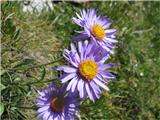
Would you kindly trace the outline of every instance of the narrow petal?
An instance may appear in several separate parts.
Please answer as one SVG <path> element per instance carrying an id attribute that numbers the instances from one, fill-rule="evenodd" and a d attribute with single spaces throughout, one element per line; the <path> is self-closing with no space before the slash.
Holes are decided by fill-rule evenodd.
<path id="1" fill-rule="evenodd" d="M 77 68 L 78 66 L 76 62 L 75 61 L 72 56 L 73 56 L 69 50 L 65 49 L 63 53 L 64 58 L 75 67 Z"/>
<path id="2" fill-rule="evenodd" d="M 109 81 L 99 73 L 98 75 L 97 73 L 97 79 L 105 83 L 108 83 Z"/>
<path id="3" fill-rule="evenodd" d="M 44 100 L 39 98 L 38 100 L 37 98 L 37 104 L 35 104 L 39 107 L 43 107 L 47 105 L 49 105 L 47 98 L 46 100 Z"/>
<path id="4" fill-rule="evenodd" d="M 84 53 L 82 43 L 80 40 L 78 43 L 78 50 L 80 55 L 80 59 L 83 60 L 83 55 Z"/>
<path id="5" fill-rule="evenodd" d="M 44 115 L 44 112 L 40 112 L 42 113 L 38 113 L 37 116 L 39 119 L 42 119 Z"/>
<path id="6" fill-rule="evenodd" d="M 94 99 L 89 86 L 88 83 L 85 83 L 86 90 L 90 99 L 93 101 L 94 101 Z"/>
<path id="7" fill-rule="evenodd" d="M 85 40 L 84 43 L 83 47 L 86 48 L 88 45 L 88 40 Z"/>
<path id="8" fill-rule="evenodd" d="M 90 85 L 97 99 L 98 98 L 99 98 L 101 93 L 101 89 L 100 91 L 98 84 L 97 86 L 92 80 L 90 83 Z"/>
<path id="9" fill-rule="evenodd" d="M 75 45 L 72 43 L 70 45 L 72 53 L 73 52 L 77 52 Z"/>
<path id="10" fill-rule="evenodd" d="M 91 34 L 90 30 L 86 27 L 84 27 L 84 30 L 87 34 L 89 38 L 91 35 Z"/>
<path id="11" fill-rule="evenodd" d="M 100 73 L 103 77 L 108 78 L 115 79 L 115 76 L 109 72 L 105 71 L 104 71 Z"/>
<path id="12" fill-rule="evenodd" d="M 67 73 L 72 73 L 77 71 L 77 69 L 73 67 L 67 66 L 61 66 L 56 69 L 59 71 L 63 71 Z"/>
<path id="13" fill-rule="evenodd" d="M 108 23 L 103 25 L 104 30 L 105 29 L 109 28 L 112 23 L 113 22 L 108 22 Z"/>
<path id="14" fill-rule="evenodd" d="M 57 95 L 58 93 L 63 99 L 64 94 L 65 96 L 67 85 L 69 84 L 65 83 L 61 86 L 61 89 L 57 91 Z"/>
<path id="15" fill-rule="evenodd" d="M 87 39 L 88 38 L 88 34 L 84 31 L 82 32 L 78 35 L 74 37 L 73 36 L 73 40 L 80 41 L 84 39 Z"/>
<path id="16" fill-rule="evenodd" d="M 51 111 L 50 110 L 46 110 L 48 111 L 45 111 L 44 117 L 43 115 L 44 120 L 48 120 L 48 119 L 50 116 Z"/>
<path id="17" fill-rule="evenodd" d="M 80 96 L 80 98 L 83 98 L 84 96 L 84 82 L 81 78 L 78 83 L 78 89 Z"/>
<path id="18" fill-rule="evenodd" d="M 71 50 L 74 56 L 75 56 L 74 59 L 75 61 L 79 63 L 80 62 L 80 58 L 76 49 L 75 45 L 72 43 L 69 45 L 71 46 Z"/>
<path id="19" fill-rule="evenodd" d="M 102 42 L 97 42 L 102 48 L 111 53 L 113 53 L 111 49 L 109 48 L 107 47 L 109 46 L 105 46 L 107 45 Z"/>
<path id="20" fill-rule="evenodd" d="M 98 19 L 98 24 L 99 22 L 101 26 L 102 25 L 104 29 L 108 28 L 112 23 L 112 22 L 107 16 L 103 16 Z M 108 26 L 104 26 L 107 24 L 108 24 Z"/>
<path id="21" fill-rule="evenodd" d="M 74 77 L 69 83 L 67 87 L 67 91 L 69 91 L 71 88 L 73 84 L 77 78 L 78 77 Z"/>
<path id="22" fill-rule="evenodd" d="M 107 91 L 109 91 L 109 88 L 104 84 L 98 80 L 99 79 L 94 78 L 95 83 L 97 84 Z"/>
<path id="23" fill-rule="evenodd" d="M 77 17 L 81 20 L 83 20 L 81 16 L 77 13 L 76 12 Z"/>
<path id="24" fill-rule="evenodd" d="M 85 10 L 86 9 L 82 9 L 81 13 L 81 17 L 82 15 L 84 19 L 85 18 L 87 14 Z"/>
<path id="25" fill-rule="evenodd" d="M 116 29 L 108 29 L 104 31 L 107 33 L 115 33 L 116 31 Z"/>
<path id="26" fill-rule="evenodd" d="M 60 120 L 59 117 L 58 113 L 56 116 L 53 116 L 53 120 Z"/>
<path id="27" fill-rule="evenodd" d="M 54 113 L 52 112 L 48 118 L 48 120 L 53 120 Z"/>
<path id="28" fill-rule="evenodd" d="M 86 48 L 87 50 L 85 52 L 84 57 L 91 55 L 89 54 L 92 53 L 92 49 L 94 45 L 95 44 L 97 44 L 93 42 L 93 41 L 91 42 L 90 42 Z"/>
<path id="29" fill-rule="evenodd" d="M 99 65 L 99 69 L 103 71 L 109 68 L 115 67 L 114 66 L 114 64 L 99 64 L 98 67 Z"/>
<path id="30" fill-rule="evenodd" d="M 63 82 L 61 83 L 64 83 L 68 81 L 76 76 L 76 73 L 72 73 L 70 74 L 66 74 L 61 77 L 60 76 L 60 80 Z"/>
<path id="31" fill-rule="evenodd" d="M 107 37 L 104 39 L 110 42 L 114 43 L 118 42 L 116 39 Z"/>
<path id="32" fill-rule="evenodd" d="M 91 81 L 90 84 L 91 87 L 96 90 L 100 93 L 101 93 L 101 91 L 98 85 L 93 81 Z"/>
<path id="33" fill-rule="evenodd" d="M 61 120 L 65 120 L 63 115 L 62 117 L 61 115 Z"/>
<path id="34" fill-rule="evenodd" d="M 44 112 L 45 111 L 49 109 L 49 106 L 45 105 L 47 106 L 42 107 L 38 109 L 38 113 Z"/>
<path id="35" fill-rule="evenodd" d="M 79 26 L 83 27 L 85 23 L 83 20 L 78 19 L 74 17 L 72 19 L 74 23 L 78 24 Z"/>
<path id="36" fill-rule="evenodd" d="M 72 89 L 72 92 L 74 92 L 78 82 L 78 78 L 77 80 L 76 78 L 72 86 L 72 87 L 71 91 Z"/>
<path id="37" fill-rule="evenodd" d="M 77 68 L 80 61 L 80 57 L 79 57 L 78 53 L 74 52 L 71 52 L 70 55 L 70 61 L 69 62 L 74 66 Z"/>
<path id="38" fill-rule="evenodd" d="M 66 49 L 64 49 L 63 55 L 68 62 L 69 60 L 69 55 L 70 51 Z"/>

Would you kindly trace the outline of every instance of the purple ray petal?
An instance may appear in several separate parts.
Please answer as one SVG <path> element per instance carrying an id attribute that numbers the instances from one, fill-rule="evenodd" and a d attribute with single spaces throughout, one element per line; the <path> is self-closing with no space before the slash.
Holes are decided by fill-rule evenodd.
<path id="1" fill-rule="evenodd" d="M 100 70 L 103 71 L 109 68 L 115 67 L 114 66 L 114 64 L 100 64 L 98 65 Z"/>
<path id="2" fill-rule="evenodd" d="M 109 81 L 99 73 L 98 75 L 97 73 L 97 79 L 105 83 L 108 83 Z"/>
<path id="3" fill-rule="evenodd" d="M 114 43 L 118 42 L 116 39 L 107 37 L 106 36 L 105 40 L 110 42 Z"/>
<path id="4" fill-rule="evenodd" d="M 78 90 L 80 94 L 80 97 L 83 98 L 84 96 L 84 82 L 81 78 L 78 83 Z"/>
<path id="5" fill-rule="evenodd" d="M 60 76 L 60 80 L 63 82 L 61 83 L 64 83 L 68 81 L 76 76 L 76 73 L 69 73 L 71 74 L 66 74 L 61 77 Z"/>
<path id="6" fill-rule="evenodd" d="M 75 79 L 74 83 L 73 83 L 71 91 L 74 92 L 78 82 L 78 79 L 79 78 Z"/>
<path id="7" fill-rule="evenodd" d="M 77 71 L 77 69 L 73 67 L 67 66 L 61 66 L 59 67 L 55 70 L 62 71 L 63 71 L 67 73 L 72 73 Z"/>
<path id="8" fill-rule="evenodd" d="M 76 79 L 77 81 L 77 77 L 74 77 L 69 83 L 67 87 L 67 91 L 69 91 L 70 90 L 72 86 L 75 81 Z"/>
<path id="9" fill-rule="evenodd" d="M 100 73 L 103 77 L 108 78 L 115 79 L 115 76 L 109 72 L 105 71 L 104 71 Z"/>
<path id="10" fill-rule="evenodd" d="M 52 112 L 48 118 L 47 120 L 53 120 L 54 113 Z"/>
<path id="11" fill-rule="evenodd" d="M 49 117 L 51 112 L 50 110 L 47 110 L 43 116 L 44 120 L 48 120 Z"/>
<path id="12" fill-rule="evenodd" d="M 84 32 L 82 32 L 78 35 L 73 37 L 72 40 L 81 41 L 81 40 L 86 39 L 88 38 L 88 34 L 83 31 Z"/>
<path id="13" fill-rule="evenodd" d="M 38 109 L 38 113 L 44 112 L 45 111 L 49 109 L 49 106 L 47 105 Z"/>
<path id="14" fill-rule="evenodd" d="M 101 82 L 96 78 L 94 78 L 94 82 L 100 86 L 107 91 L 109 91 L 109 89 L 106 85 Z"/>
<path id="15" fill-rule="evenodd" d="M 94 101 L 94 98 L 92 94 L 89 86 L 88 83 L 85 83 L 86 90 L 90 99 L 93 101 Z"/>
<path id="16" fill-rule="evenodd" d="M 101 93 L 101 89 L 100 91 L 98 84 L 97 86 L 92 80 L 90 83 L 90 85 L 95 94 L 96 98 L 99 98 Z"/>

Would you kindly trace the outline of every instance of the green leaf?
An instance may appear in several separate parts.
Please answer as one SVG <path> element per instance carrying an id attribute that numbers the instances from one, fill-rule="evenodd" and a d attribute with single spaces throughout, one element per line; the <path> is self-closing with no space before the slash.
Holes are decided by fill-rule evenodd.
<path id="1" fill-rule="evenodd" d="M 1 91 L 5 89 L 7 87 L 5 86 L 1 83 L 0 84 L 0 89 Z"/>
<path id="2" fill-rule="evenodd" d="M 4 110 L 4 104 L 2 103 L 0 103 L 0 116 L 3 114 Z"/>
<path id="3" fill-rule="evenodd" d="M 20 29 L 17 29 L 12 39 L 17 39 L 20 33 Z"/>
<path id="4" fill-rule="evenodd" d="M 24 59 L 17 64 L 14 68 L 19 68 L 24 69 L 33 64 L 33 59 L 27 58 Z"/>
<path id="5" fill-rule="evenodd" d="M 42 69 L 42 75 L 40 80 L 43 80 L 46 74 L 46 70 L 44 66 Z"/>

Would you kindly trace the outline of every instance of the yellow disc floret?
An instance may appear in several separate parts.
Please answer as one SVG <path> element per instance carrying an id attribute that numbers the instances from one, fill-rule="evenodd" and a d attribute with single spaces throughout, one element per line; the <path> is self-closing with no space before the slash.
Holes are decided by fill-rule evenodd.
<path id="1" fill-rule="evenodd" d="M 98 24 L 94 24 L 96 25 L 93 25 L 91 31 L 93 35 L 99 39 L 103 39 L 105 36 L 105 30 L 102 28 L 103 27 Z"/>
<path id="2" fill-rule="evenodd" d="M 79 71 L 80 75 L 86 79 L 87 80 L 91 80 L 96 76 L 98 69 L 97 63 L 95 61 L 91 60 L 85 60 L 81 62 L 79 66 Z"/>
<path id="3" fill-rule="evenodd" d="M 57 112 L 61 112 L 63 110 L 64 106 L 64 100 L 63 99 L 59 97 L 56 97 L 52 99 L 50 107 L 53 108 L 51 109 Z"/>

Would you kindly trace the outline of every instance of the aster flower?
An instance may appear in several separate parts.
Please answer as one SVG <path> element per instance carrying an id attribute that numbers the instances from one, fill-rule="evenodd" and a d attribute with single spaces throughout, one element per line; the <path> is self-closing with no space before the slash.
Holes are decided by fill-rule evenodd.
<path id="1" fill-rule="evenodd" d="M 80 32 L 80 35 L 76 36 L 75 39 L 80 40 L 82 40 L 82 38 L 88 38 L 88 37 L 92 39 L 93 41 L 104 49 L 112 53 L 112 48 L 114 48 L 113 43 L 115 43 L 118 41 L 115 38 L 116 29 L 108 29 L 112 23 L 110 19 L 105 16 L 104 17 L 98 16 L 97 17 L 95 9 L 90 9 L 87 11 L 83 9 L 80 13 L 80 15 L 76 13 L 77 17 L 74 17 L 72 18 L 75 23 L 80 26 L 84 28 L 84 30 Z"/>
<path id="2" fill-rule="evenodd" d="M 44 120 L 73 120 L 74 118 L 75 112 L 78 105 L 78 103 L 77 99 L 75 99 L 73 95 L 66 94 L 66 85 L 63 85 L 60 89 L 56 87 L 53 85 L 49 85 L 47 89 L 45 89 L 40 92 L 39 91 L 39 96 L 37 100 L 38 112 L 38 117 L 42 118 Z"/>
<path id="3" fill-rule="evenodd" d="M 85 99 L 87 95 L 88 95 L 91 100 L 93 101 L 97 98 L 99 98 L 101 93 L 101 88 L 100 90 L 99 86 L 103 88 L 107 91 L 109 91 L 109 88 L 104 84 L 109 82 L 108 78 L 114 79 L 115 77 L 110 72 L 106 71 L 107 69 L 112 67 L 114 65 L 112 64 L 104 64 L 104 63 L 109 56 L 109 55 L 105 50 L 105 52 L 99 49 L 101 48 L 93 43 L 88 43 L 87 39 L 86 41 L 82 42 L 83 41 L 78 41 L 78 51 L 73 43 L 71 43 L 71 50 L 64 50 L 64 56 L 66 60 L 70 63 L 70 66 L 61 66 L 56 69 L 62 71 L 63 71 L 66 73 L 60 77 L 60 81 L 61 79 L 62 83 L 65 83 L 69 81 L 67 88 L 67 91 L 73 92 L 78 91 L 80 96 L 80 98 Z"/>

